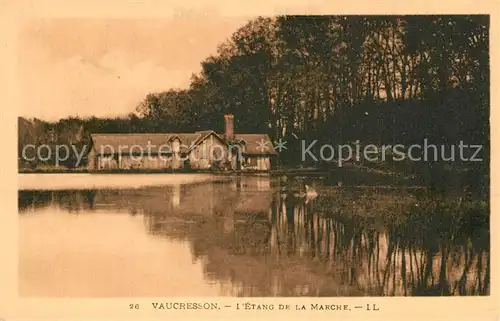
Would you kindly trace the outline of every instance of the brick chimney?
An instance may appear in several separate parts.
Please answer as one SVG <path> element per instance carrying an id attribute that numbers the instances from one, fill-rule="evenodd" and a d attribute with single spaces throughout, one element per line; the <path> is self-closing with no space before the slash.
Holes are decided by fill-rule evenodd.
<path id="1" fill-rule="evenodd" d="M 231 114 L 226 114 L 225 116 L 224 114 L 225 124 L 225 139 L 228 141 L 232 141 L 234 138 L 234 116 Z"/>

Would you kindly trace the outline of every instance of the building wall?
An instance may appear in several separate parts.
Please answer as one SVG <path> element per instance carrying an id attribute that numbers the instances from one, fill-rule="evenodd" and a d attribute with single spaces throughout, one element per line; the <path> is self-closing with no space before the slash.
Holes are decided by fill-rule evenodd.
<path id="1" fill-rule="evenodd" d="M 270 162 L 270 157 L 268 156 L 261 156 L 263 157 L 258 157 L 258 169 L 261 170 L 269 170 L 271 169 Z"/>
<path id="2" fill-rule="evenodd" d="M 93 170 L 120 169 L 179 169 L 184 167 L 184 163 L 182 159 L 174 156 L 144 156 L 144 157 L 124 155 L 104 156 L 100 156 L 88 155 L 88 169 Z M 216 162 L 207 154 L 210 149 L 209 144 L 201 144 L 189 154 L 190 168 L 197 169 L 209 169 Z M 271 169 L 270 160 L 270 156 L 246 156 L 244 159 L 245 166 L 241 169 L 254 170 L 260 170 L 265 171 Z M 228 150 L 224 145 L 215 143 L 214 145 L 218 145 L 218 151 L 223 150 L 227 156 Z M 236 155 L 231 155 L 231 164 L 233 169 L 236 169 Z M 207 148 L 207 153 L 205 157 L 203 155 L 203 148 Z"/>
<path id="3" fill-rule="evenodd" d="M 246 156 L 245 159 L 245 169 L 254 170 L 269 170 L 271 169 L 270 158 L 269 156 Z"/>
<path id="4" fill-rule="evenodd" d="M 119 155 L 115 155 L 113 156 L 99 156 L 94 158 L 93 165 L 89 165 L 89 169 L 101 170 L 112 169 L 178 169 L 183 167 L 183 161 L 174 159 L 173 156 L 164 155 L 160 156 L 155 155 L 139 157 L 141 156 Z"/>
<path id="5" fill-rule="evenodd" d="M 215 135 L 212 134 L 192 150 L 187 158 L 189 159 L 189 167 L 195 169 L 211 169 L 217 161 L 223 166 L 229 159 L 232 169 L 267 170 L 271 169 L 270 156 L 243 156 L 240 161 L 246 166 L 237 166 L 237 150 L 229 150 L 228 146 Z M 145 155 L 144 157 L 123 155 L 105 156 L 97 155 L 93 149 L 89 152 L 88 159 L 88 169 L 93 170 L 120 169 L 179 169 L 185 166 L 186 157 L 180 157 L 180 141 L 176 138 L 172 143 L 173 156 L 151 156 Z"/>
<path id="6" fill-rule="evenodd" d="M 168 164 L 167 168 L 178 169 L 183 167 L 184 162 L 184 158 L 181 157 L 180 150 L 181 143 L 179 139 L 177 138 L 172 141 L 172 153 L 170 164 Z"/>
<path id="7" fill-rule="evenodd" d="M 94 149 L 91 149 L 87 156 L 87 169 L 92 170 L 93 170 L 97 168 L 97 157 L 95 152 Z"/>
<path id="8" fill-rule="evenodd" d="M 142 157 L 124 155 L 120 157 L 120 169 L 134 169 L 138 168 L 155 169 L 163 169 L 172 168 L 172 161 L 169 156 L 163 155 L 165 156 L 146 156 Z"/>
<path id="9" fill-rule="evenodd" d="M 228 150 L 227 146 L 216 137 L 214 135 L 210 135 L 210 136 L 194 148 L 191 152 L 189 156 L 190 163 L 190 167 L 194 169 L 209 169 L 218 159 L 222 163 L 227 159 L 228 155 Z"/>
<path id="10" fill-rule="evenodd" d="M 244 159 L 243 154 L 245 150 L 244 149 L 244 145 L 237 145 L 232 147 L 229 151 L 229 157 L 231 161 L 231 168 L 237 170 L 241 170 Z M 240 157 L 239 160 L 239 165 L 238 162 L 238 157 Z"/>
<path id="11" fill-rule="evenodd" d="M 101 170 L 110 169 L 114 169 L 118 168 L 118 164 L 117 159 L 118 158 L 113 155 L 101 155 L 97 157 L 97 168 L 95 169 Z"/>

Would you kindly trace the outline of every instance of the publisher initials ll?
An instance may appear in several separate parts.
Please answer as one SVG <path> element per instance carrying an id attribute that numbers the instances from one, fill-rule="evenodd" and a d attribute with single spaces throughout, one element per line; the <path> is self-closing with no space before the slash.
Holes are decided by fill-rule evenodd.
<path id="1" fill-rule="evenodd" d="M 367 304 L 367 310 L 370 311 L 377 311 L 379 310 L 376 304 Z"/>

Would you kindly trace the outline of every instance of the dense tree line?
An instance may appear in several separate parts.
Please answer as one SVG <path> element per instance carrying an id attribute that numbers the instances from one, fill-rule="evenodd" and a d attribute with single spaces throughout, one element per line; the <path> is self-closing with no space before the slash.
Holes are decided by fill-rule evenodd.
<path id="1" fill-rule="evenodd" d="M 268 133 L 274 139 L 286 139 L 289 149 L 282 154 L 281 160 L 287 164 L 298 164 L 297 139 L 326 141 L 331 144 L 358 141 L 368 144 L 402 144 L 421 143 L 426 138 L 436 144 L 457 144 L 461 140 L 467 143 L 484 145 L 486 160 L 489 152 L 489 17 L 477 15 L 456 15 L 452 16 L 294 16 L 260 17 L 245 24 L 219 47 L 216 54 L 203 60 L 201 73 L 193 75 L 190 88 L 148 94 L 138 106 L 136 112 L 120 119 L 65 119 L 51 125 L 37 120 L 20 120 L 20 146 L 33 140 L 68 141 L 84 141 L 90 132 L 145 132 L 192 131 L 208 129 L 223 131 L 222 114 L 231 113 L 235 115 L 237 132 L 250 132 Z"/>

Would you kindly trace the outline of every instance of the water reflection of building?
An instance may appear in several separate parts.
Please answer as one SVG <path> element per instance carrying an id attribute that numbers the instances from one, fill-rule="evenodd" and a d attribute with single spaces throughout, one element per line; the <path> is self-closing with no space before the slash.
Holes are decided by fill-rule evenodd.
<path id="1" fill-rule="evenodd" d="M 478 251 L 465 244 L 452 244 L 451 240 L 439 244 L 425 235 L 404 235 L 395 227 L 389 227 L 382 232 L 364 227 L 351 219 L 326 217 L 315 214 L 314 206 L 291 200 L 281 199 L 276 206 L 276 219 L 273 224 L 272 238 L 270 242 L 273 253 L 300 257 L 307 256 L 312 260 L 316 260 L 327 267 L 323 272 L 338 275 L 340 284 L 347 284 L 374 295 L 443 295 L 460 294 L 486 294 L 489 290 L 489 259 L 486 244 Z"/>
<path id="2" fill-rule="evenodd" d="M 404 235 L 395 227 L 388 227 L 381 231 L 361 224 L 354 219 L 316 215 L 316 203 L 306 204 L 303 200 L 281 194 L 270 189 L 266 192 L 258 192 L 258 188 L 248 188 L 245 193 L 241 188 L 239 194 L 223 189 L 209 195 L 213 205 L 213 217 L 203 211 L 205 217 L 200 225 L 187 227 L 181 223 L 172 234 L 170 226 L 156 225 L 157 229 L 162 230 L 167 235 L 174 236 L 183 230 L 183 237 L 189 239 L 193 246 L 193 254 L 205 264 L 207 276 L 223 282 L 229 282 L 244 295 L 435 295 L 458 294 L 488 294 L 489 275 L 489 262 L 486 246 L 481 253 L 471 251 L 460 244 L 424 244 L 425 235 Z"/>
<path id="3" fill-rule="evenodd" d="M 256 177 L 242 177 L 231 183 L 216 183 L 171 187 L 155 187 L 125 190 L 71 191 L 20 193 L 20 208 L 55 204 L 68 209 L 111 209 L 143 214 L 148 233 L 175 239 L 187 240 L 191 245 L 193 256 L 203 263 L 206 277 L 221 285 L 228 294 L 255 296 L 297 296 L 408 295 L 489 294 L 489 246 L 478 241 L 473 232 L 466 232 L 462 235 L 439 239 L 414 232 L 413 226 L 405 222 L 378 228 L 374 222 L 367 223 L 363 218 L 343 214 L 344 207 L 326 202 L 311 202 L 307 204 L 303 200 L 275 189 L 268 178 Z"/>
<path id="4" fill-rule="evenodd" d="M 180 205 L 181 190 L 181 186 L 179 185 L 175 185 L 172 189 L 172 205 L 174 208 L 178 208 Z"/>

